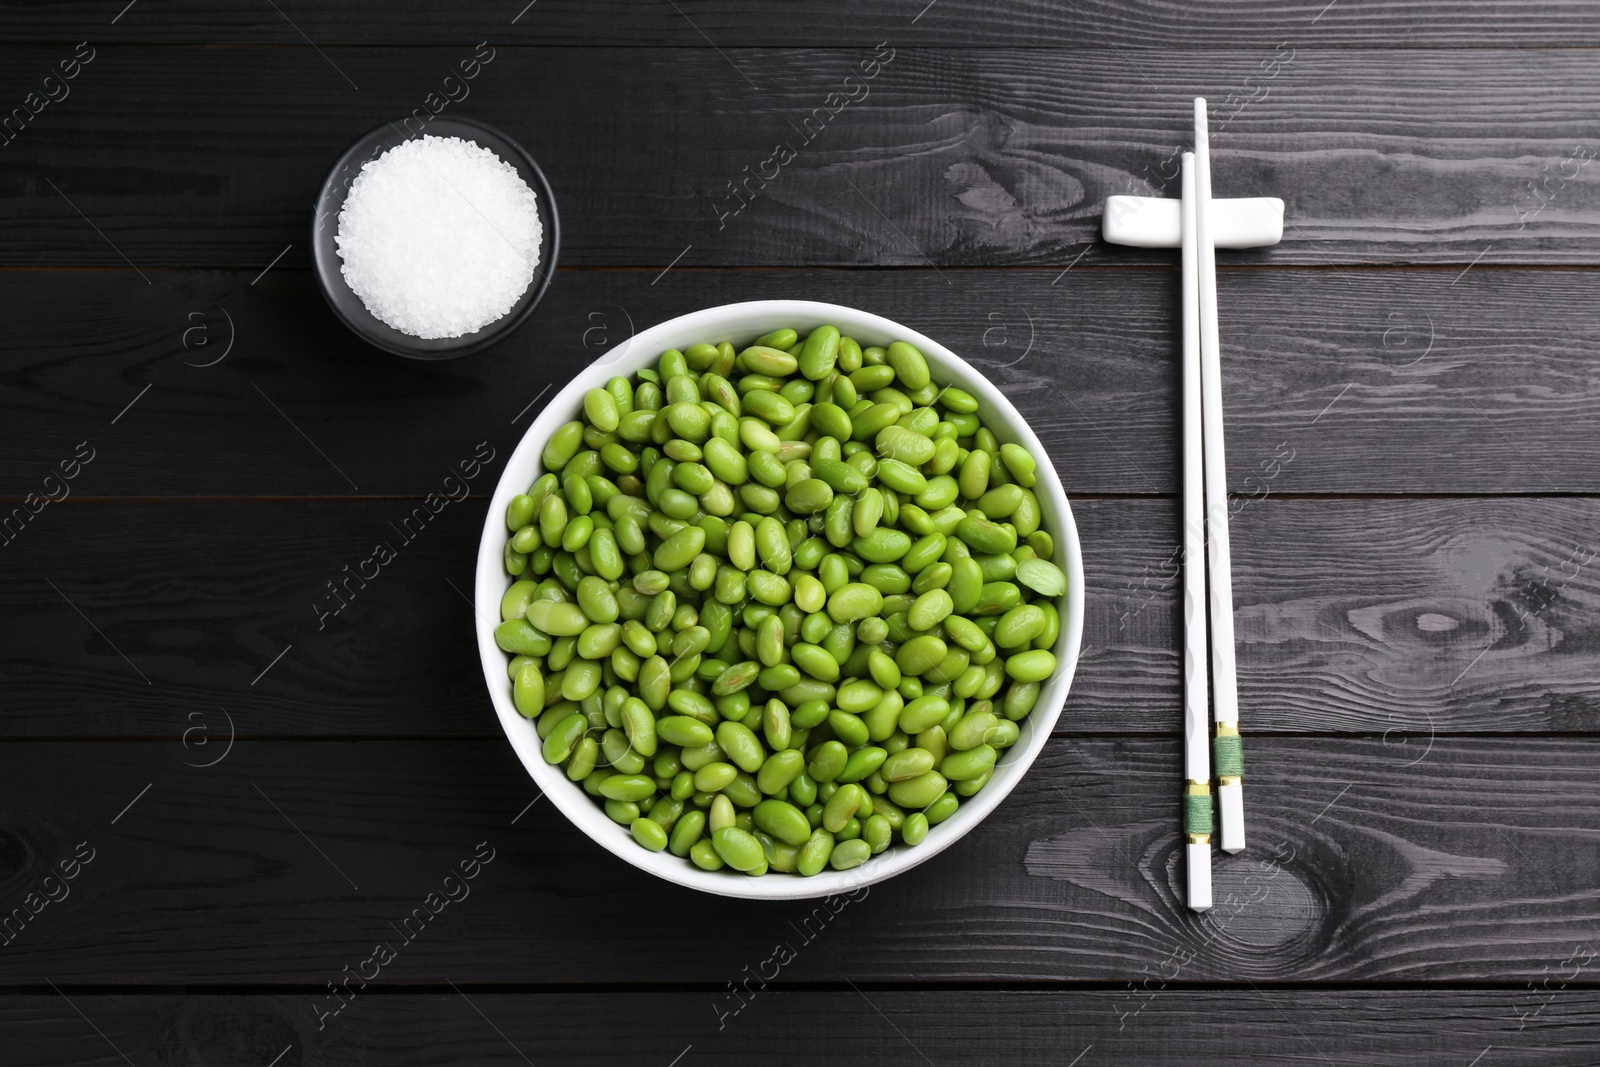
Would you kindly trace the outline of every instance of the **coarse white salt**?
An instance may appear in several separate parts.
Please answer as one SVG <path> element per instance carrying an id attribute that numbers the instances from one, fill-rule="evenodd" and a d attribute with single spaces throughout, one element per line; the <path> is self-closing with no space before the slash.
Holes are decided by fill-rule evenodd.
<path id="1" fill-rule="evenodd" d="M 536 196 L 514 168 L 485 147 L 461 138 L 426 136 L 406 141 L 365 164 L 351 186 L 340 213 L 336 243 L 346 281 L 374 316 L 405 334 L 427 339 L 454 338 L 473 332 L 503 317 L 527 290 L 539 265 L 541 230 Z"/>

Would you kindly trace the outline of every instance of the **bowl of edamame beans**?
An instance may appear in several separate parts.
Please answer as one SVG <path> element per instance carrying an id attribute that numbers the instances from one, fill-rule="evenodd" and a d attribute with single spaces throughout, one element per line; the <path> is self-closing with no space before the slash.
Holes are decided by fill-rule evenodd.
<path id="1" fill-rule="evenodd" d="M 1083 564 L 1073 516 L 1053 463 L 1019 411 L 977 370 L 939 342 L 883 317 L 839 305 L 781 299 L 726 305 L 681 316 L 645 330 L 577 375 L 538 416 L 509 460 L 486 516 L 475 582 L 479 649 L 492 702 L 510 743 L 545 796 L 593 840 L 628 862 L 671 882 L 720 895 L 773 899 L 822 897 L 886 879 L 929 859 L 974 829 L 1013 789 L 1041 750 L 1062 710 L 1082 642 Z"/>

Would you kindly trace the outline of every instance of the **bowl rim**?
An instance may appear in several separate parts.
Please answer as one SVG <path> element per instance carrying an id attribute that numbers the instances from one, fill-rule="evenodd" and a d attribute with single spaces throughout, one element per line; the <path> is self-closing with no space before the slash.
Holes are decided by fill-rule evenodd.
<path id="1" fill-rule="evenodd" d="M 554 276 L 560 248 L 560 216 L 553 192 L 535 158 L 518 142 L 496 127 L 471 118 L 439 115 L 416 134 L 404 133 L 394 119 L 367 131 L 335 159 L 321 183 L 313 211 L 311 257 L 319 291 L 337 318 L 360 339 L 389 354 L 425 361 L 452 359 L 479 352 L 511 336 L 527 319 L 544 296 Z M 540 256 L 533 281 L 508 314 L 459 339 L 412 339 L 417 342 L 458 340 L 462 343 L 422 349 L 403 339 L 408 336 L 375 318 L 344 280 L 335 240 L 338 210 L 330 205 L 337 192 L 341 210 L 347 189 L 341 190 L 343 172 L 359 159 L 362 165 L 399 144 L 425 136 L 459 136 L 491 150 L 513 165 L 536 194 L 541 225 Z M 335 291 L 360 306 L 358 315 L 336 298 Z M 498 143 L 484 144 L 482 136 Z"/>
<path id="2" fill-rule="evenodd" d="M 508 459 L 488 506 L 478 554 L 474 590 L 474 619 L 485 680 L 498 719 L 520 761 L 546 797 L 587 836 L 624 861 L 674 884 L 727 897 L 785 900 L 824 897 L 881 882 L 932 858 L 967 834 L 1009 796 L 1040 753 L 1060 715 L 1076 669 L 1082 639 L 1084 587 L 1081 546 L 1073 516 L 1054 461 L 1019 411 L 983 373 L 936 340 L 883 316 L 830 302 L 784 299 L 724 304 L 673 317 L 639 332 L 580 371 L 538 414 Z M 828 322 L 846 334 L 871 343 L 904 340 L 920 348 L 939 378 L 955 382 L 978 398 L 987 425 L 1004 427 L 1007 437 L 1041 458 L 1036 486 L 1043 516 L 1057 533 L 1057 560 L 1069 578 L 1057 647 L 1058 670 L 1043 687 L 1033 711 L 1023 721 L 1020 739 L 1002 755 L 994 778 L 915 848 L 896 846 L 850 871 L 825 870 L 814 876 L 733 877 L 726 871 L 706 872 L 672 854 L 647 852 L 559 767 L 545 764 L 534 724 L 514 709 L 506 655 L 493 640 L 503 594 L 513 580 L 504 572 L 505 511 L 511 497 L 523 492 L 542 473 L 542 447 L 556 427 L 577 417 L 583 393 L 615 375 L 626 376 L 654 361 L 662 351 L 716 335 L 740 343 L 783 325 L 811 329 Z"/>

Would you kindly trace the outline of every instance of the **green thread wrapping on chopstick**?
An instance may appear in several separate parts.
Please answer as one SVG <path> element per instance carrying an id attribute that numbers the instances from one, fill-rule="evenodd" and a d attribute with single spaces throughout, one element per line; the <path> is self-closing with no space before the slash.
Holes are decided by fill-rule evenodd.
<path id="1" fill-rule="evenodd" d="M 1208 793 L 1199 795 L 1189 794 L 1184 795 L 1184 829 L 1187 834 L 1209 835 L 1213 829 L 1213 811 L 1212 796 Z"/>
<path id="2" fill-rule="evenodd" d="M 1243 777 L 1242 739 L 1237 735 L 1218 735 L 1213 740 L 1213 760 L 1217 777 Z"/>

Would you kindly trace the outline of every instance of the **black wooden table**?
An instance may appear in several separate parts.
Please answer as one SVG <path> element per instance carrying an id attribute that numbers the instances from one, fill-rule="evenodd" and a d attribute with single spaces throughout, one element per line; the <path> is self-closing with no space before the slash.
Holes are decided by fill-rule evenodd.
<path id="1" fill-rule="evenodd" d="M 556 0 L 366 5 L 75 0 L 1 10 L 0 345 L 4 760 L 0 772 L 0 1063 L 18 1064 L 812 1063 L 1155 1063 L 1572 1064 L 1600 1062 L 1600 577 L 1600 242 L 1600 14 L 1581 0 L 1292 0 L 1284 4 L 953 0 L 749 5 L 726 0 Z M 874 309 L 947 342 L 1003 385 L 1051 448 L 1083 533 L 1088 584 L 1084 658 L 1057 733 L 1026 780 L 983 826 L 943 855 L 836 911 L 715 899 L 663 884 L 601 851 L 538 796 L 488 709 L 466 599 L 486 497 L 535 404 L 632 330 L 710 304 L 785 295 Z M 323 305 L 308 268 L 309 207 L 329 161 L 367 128 L 430 110 L 488 120 L 525 144 L 547 169 L 564 218 L 561 270 L 534 320 L 496 351 L 440 365 L 400 362 L 357 344 Z M 1217 864 L 1215 910 L 1198 917 L 1180 905 L 1175 256 L 1099 243 L 1100 203 L 1118 191 L 1171 195 L 1195 94 L 1211 98 L 1217 195 L 1282 195 L 1289 217 L 1280 247 L 1225 255 L 1220 278 L 1251 848 Z M 332 583 L 480 447 L 495 454 L 469 500 L 448 506 L 332 619 L 315 608 Z M 401 931 L 462 862 L 478 863 L 469 893 Z M 773 147 L 784 138 L 804 146 L 773 176 Z"/>

